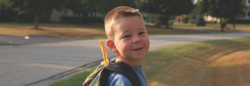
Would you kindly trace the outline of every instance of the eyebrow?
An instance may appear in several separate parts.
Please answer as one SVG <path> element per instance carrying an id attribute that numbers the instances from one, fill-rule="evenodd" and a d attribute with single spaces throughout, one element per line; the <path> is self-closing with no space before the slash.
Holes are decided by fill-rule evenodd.
<path id="1" fill-rule="evenodd" d="M 138 29 L 140 30 L 145 29 L 143 26 L 142 28 Z"/>
<path id="2" fill-rule="evenodd" d="M 121 33 L 123 34 L 130 32 L 127 30 L 123 32 Z M 145 27 L 144 29 L 143 27 L 138 30 L 139 31 L 145 29 Z"/>
<path id="3" fill-rule="evenodd" d="M 122 32 L 122 34 L 130 32 L 126 30 L 127 31 Z"/>

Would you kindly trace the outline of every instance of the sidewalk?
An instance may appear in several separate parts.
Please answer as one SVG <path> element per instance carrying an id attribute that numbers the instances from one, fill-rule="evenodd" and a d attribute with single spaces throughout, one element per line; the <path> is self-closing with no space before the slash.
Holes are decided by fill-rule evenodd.
<path id="1" fill-rule="evenodd" d="M 64 78 L 75 73 L 83 70 L 91 66 L 90 64 L 97 63 L 102 60 L 102 53 L 99 44 L 98 40 L 107 40 L 105 39 L 93 39 L 89 40 L 77 40 L 61 41 L 50 43 L 42 43 L 25 45 L 5 46 L 1 46 L 0 49 L 0 81 L 1 85 L 6 86 L 45 86 L 56 80 Z M 250 37 L 250 33 L 221 33 L 219 34 L 205 34 L 183 35 L 170 35 L 154 36 L 150 36 L 150 51 L 169 46 L 187 43 L 201 41 L 221 39 L 236 38 L 246 37 Z M 108 57 L 115 57 L 115 54 L 108 49 L 107 48 Z"/>

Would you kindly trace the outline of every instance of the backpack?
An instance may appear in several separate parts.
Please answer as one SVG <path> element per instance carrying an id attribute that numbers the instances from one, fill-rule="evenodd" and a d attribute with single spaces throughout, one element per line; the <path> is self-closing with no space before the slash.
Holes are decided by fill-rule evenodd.
<path id="1" fill-rule="evenodd" d="M 86 78 L 82 86 L 107 86 L 108 78 L 110 74 L 112 71 L 120 73 L 129 79 L 132 85 L 135 86 L 142 86 L 140 81 L 138 77 L 131 67 L 125 63 L 123 62 L 115 62 L 116 59 L 115 58 L 111 59 L 109 64 L 106 68 L 105 65 L 104 61 L 102 61 L 100 65 Z"/>
<path id="2" fill-rule="evenodd" d="M 116 58 L 114 58 L 110 60 L 108 60 L 107 56 L 107 52 L 103 42 L 102 40 L 100 41 L 99 42 L 103 55 L 104 62 L 103 60 L 100 65 L 86 78 L 82 86 L 107 86 L 108 78 L 110 74 L 112 71 L 120 73 L 130 80 L 130 81 L 133 86 L 142 86 L 140 81 L 138 77 L 134 71 L 130 66 L 123 62 L 115 62 L 116 60 Z"/>

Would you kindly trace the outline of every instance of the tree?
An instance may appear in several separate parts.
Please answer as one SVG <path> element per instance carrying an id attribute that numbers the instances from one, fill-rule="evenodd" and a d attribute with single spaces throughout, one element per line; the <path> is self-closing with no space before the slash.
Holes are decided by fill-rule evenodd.
<path id="1" fill-rule="evenodd" d="M 88 4 L 83 2 L 85 1 L 83 0 L 69 0 L 71 1 L 67 4 L 66 8 L 71 9 L 73 13 L 73 16 L 77 16 L 75 15 L 80 11 L 84 11 L 84 7 Z"/>
<path id="2" fill-rule="evenodd" d="M 235 17 L 239 14 L 243 12 L 243 7 L 242 0 L 201 0 L 199 3 L 201 4 L 196 8 L 202 8 L 198 10 L 202 13 L 207 13 L 207 14 L 212 16 L 215 17 L 220 18 L 220 22 L 221 22 L 221 18 L 231 18 L 235 19 Z"/>
<path id="3" fill-rule="evenodd" d="M 141 10 L 142 8 L 142 6 L 144 2 L 144 0 L 135 0 L 136 8 Z"/>
<path id="4" fill-rule="evenodd" d="M 135 0 L 71 0 L 67 7 L 67 8 L 72 10 L 74 14 L 74 15 L 78 13 L 78 12 L 89 13 L 93 13 L 93 11 L 96 15 L 97 12 L 103 14 L 105 14 L 114 8 L 118 6 L 125 6 L 136 7 Z M 94 15 L 95 17 L 97 16 L 95 15 Z"/>
<path id="5" fill-rule="evenodd" d="M 196 4 L 195 3 L 195 7 L 194 11 L 198 14 L 203 14 L 207 12 L 208 10 L 208 0 L 198 0 Z"/>
<path id="6" fill-rule="evenodd" d="M 145 0 L 144 4 L 143 2 L 142 10 L 146 12 L 151 13 L 159 14 L 164 16 L 166 17 L 162 17 L 168 22 L 164 24 L 167 26 L 165 27 L 169 27 L 168 20 L 169 22 L 169 17 L 172 15 L 178 15 L 187 14 L 191 12 L 193 8 L 194 4 L 193 6 L 193 1 L 191 0 Z"/>
<path id="7" fill-rule="evenodd" d="M 242 0 L 201 0 L 200 2 L 200 6 L 198 7 L 203 8 L 198 10 L 202 13 L 207 13 L 207 15 L 212 15 L 210 16 L 216 17 L 220 19 L 220 23 L 222 23 L 222 18 L 229 18 L 235 22 L 237 15 L 243 12 L 243 7 Z M 235 23 L 234 24 L 234 30 L 235 28 Z M 222 31 L 223 33 L 223 29 L 222 27 Z"/>
<path id="8" fill-rule="evenodd" d="M 136 7 L 135 0 L 85 0 L 82 2 L 86 3 L 84 7 L 84 10 L 88 12 L 93 12 L 93 11 L 106 14 L 108 12 L 114 8 L 120 6 L 125 6 Z"/>
<path id="9" fill-rule="evenodd" d="M 1 2 L 3 2 L 8 5 L 8 6 L 12 8 L 13 11 L 17 11 L 19 13 L 17 14 L 29 13 L 27 12 L 35 14 L 34 15 L 34 19 L 35 29 L 38 29 L 38 24 L 39 16 L 44 13 L 48 13 L 53 12 L 51 11 L 55 9 L 59 10 L 63 10 L 62 9 L 66 4 L 70 0 L 59 0 L 61 1 L 57 0 L 1 0 Z"/>

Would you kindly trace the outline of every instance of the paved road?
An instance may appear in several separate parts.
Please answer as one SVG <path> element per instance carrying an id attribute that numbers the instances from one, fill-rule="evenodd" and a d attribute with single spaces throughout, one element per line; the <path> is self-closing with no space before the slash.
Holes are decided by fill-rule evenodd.
<path id="1" fill-rule="evenodd" d="M 67 41 L 78 40 L 76 39 L 64 39 L 53 36 L 48 36 L 50 35 L 46 36 L 47 35 L 41 36 L 43 35 L 39 36 L 30 36 L 29 39 L 25 39 L 25 37 L 17 36 L 12 36 L 0 35 L 0 43 L 10 43 L 18 45 L 30 44 L 41 43 L 45 43 L 58 42 Z"/>
<path id="2" fill-rule="evenodd" d="M 96 65 L 92 63 L 98 63 L 98 61 L 102 60 L 102 54 L 98 42 L 99 39 L 95 39 L 91 40 L 72 40 L 62 42 L 44 43 L 32 44 L 26 45 L 4 46 L 0 46 L 0 86 L 45 86 L 54 81 L 60 79 L 64 78 L 69 75 L 73 74 L 84 69 L 94 65 Z M 169 46 L 174 45 L 187 43 L 192 42 L 209 40 L 222 39 L 235 38 L 246 37 L 250 37 L 250 33 L 230 33 L 226 34 L 206 34 L 184 35 L 180 35 L 158 36 L 150 36 L 150 51 Z M 114 53 L 107 49 L 108 57 L 115 57 Z M 101 39 L 104 40 L 106 39 Z"/>

